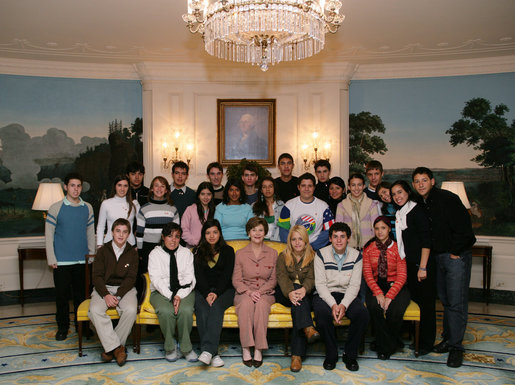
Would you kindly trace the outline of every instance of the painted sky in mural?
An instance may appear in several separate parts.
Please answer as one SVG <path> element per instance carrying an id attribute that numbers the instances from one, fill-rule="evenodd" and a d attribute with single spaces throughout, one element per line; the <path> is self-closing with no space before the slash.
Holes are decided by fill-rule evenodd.
<path id="1" fill-rule="evenodd" d="M 357 113 L 367 111 L 379 116 L 385 125 L 386 131 L 383 137 L 388 149 L 385 155 L 374 155 L 373 157 L 381 161 L 386 169 L 409 168 L 419 165 L 424 165 L 434 168 L 476 168 L 480 166 L 470 160 L 477 152 L 463 145 L 453 148 L 449 142 L 449 135 L 444 133 L 453 123 L 461 118 L 461 112 L 467 101 L 477 97 L 488 99 L 493 106 L 504 102 L 511 110 L 507 115 L 508 122 L 515 118 L 515 73 L 502 74 L 430 78 L 374 80 L 352 81 L 350 88 L 350 113 Z"/>

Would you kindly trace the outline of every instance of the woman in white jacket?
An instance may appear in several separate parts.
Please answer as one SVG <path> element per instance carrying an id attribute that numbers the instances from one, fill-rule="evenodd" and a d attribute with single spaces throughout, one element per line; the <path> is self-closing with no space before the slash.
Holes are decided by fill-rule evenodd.
<path id="1" fill-rule="evenodd" d="M 194 362 L 198 360 L 197 354 L 193 351 L 190 336 L 192 330 L 195 295 L 193 291 L 196 282 L 194 273 L 193 254 L 186 248 L 179 245 L 182 233 L 180 225 L 172 222 L 165 225 L 162 231 L 162 238 L 161 245 L 154 248 L 149 255 L 148 271 L 151 283 L 150 287 L 151 291 L 150 302 L 154 308 L 159 319 L 160 327 L 165 339 L 164 343 L 165 359 L 172 362 L 183 356 L 188 362 Z M 176 340 L 178 340 L 180 347 L 180 352 L 178 352 Z"/>

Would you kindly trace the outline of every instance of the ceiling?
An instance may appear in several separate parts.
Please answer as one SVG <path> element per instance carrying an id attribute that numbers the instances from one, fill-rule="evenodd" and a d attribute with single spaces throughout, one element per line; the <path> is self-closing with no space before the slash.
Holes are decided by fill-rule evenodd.
<path id="1" fill-rule="evenodd" d="M 201 36 L 188 31 L 181 16 L 186 10 L 187 0 L 0 0 L 0 58 L 8 58 L 92 63 L 116 63 L 131 64 L 143 62 L 202 63 L 213 65 L 223 64 L 222 60 L 210 57 L 204 50 Z M 342 13 L 347 17 L 339 31 L 326 37 L 326 48 L 318 55 L 303 62 L 307 64 L 348 62 L 358 64 L 405 63 L 420 61 L 487 58 L 515 55 L 515 0 L 434 0 L 430 1 L 398 0 L 343 0 Z"/>

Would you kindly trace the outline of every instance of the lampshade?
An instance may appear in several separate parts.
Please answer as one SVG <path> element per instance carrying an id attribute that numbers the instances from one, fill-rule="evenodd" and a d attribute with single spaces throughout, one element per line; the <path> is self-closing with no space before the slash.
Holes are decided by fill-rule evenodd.
<path id="1" fill-rule="evenodd" d="M 445 190 L 447 190 L 459 196 L 460 199 L 466 209 L 470 209 L 472 207 L 471 206 L 468 199 L 465 188 L 464 183 L 459 181 L 444 181 L 442 184 L 441 188 Z"/>
<path id="2" fill-rule="evenodd" d="M 59 201 L 63 199 L 64 197 L 63 191 L 60 183 L 40 183 L 37 192 L 32 208 L 32 210 L 48 211 L 48 210 L 52 204 Z"/>

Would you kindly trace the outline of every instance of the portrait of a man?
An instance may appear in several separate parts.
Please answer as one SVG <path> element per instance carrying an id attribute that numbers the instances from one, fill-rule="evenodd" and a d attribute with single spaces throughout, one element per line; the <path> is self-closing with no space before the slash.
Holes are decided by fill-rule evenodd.
<path id="1" fill-rule="evenodd" d="M 274 149 L 273 144 L 274 137 L 273 132 L 274 115 L 270 105 L 226 105 L 218 112 L 222 115 L 221 124 L 221 132 L 218 134 L 223 137 L 222 146 L 222 162 L 227 161 L 238 161 L 244 158 L 259 161 L 268 162 L 275 157 L 272 150 Z"/>

